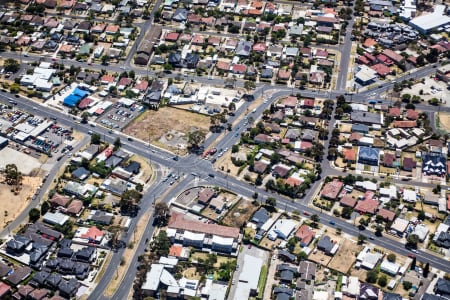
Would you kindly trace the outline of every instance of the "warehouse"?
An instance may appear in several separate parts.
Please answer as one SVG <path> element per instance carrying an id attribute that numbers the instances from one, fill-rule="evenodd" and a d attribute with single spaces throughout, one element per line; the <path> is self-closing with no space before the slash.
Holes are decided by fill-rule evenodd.
<path id="1" fill-rule="evenodd" d="M 450 24 L 450 18 L 445 13 L 446 8 L 445 5 L 436 5 L 433 13 L 422 15 L 411 20 L 409 23 L 410 26 L 418 30 L 420 33 L 425 34 L 429 33 L 436 28 L 438 31 L 442 31 L 444 26 Z"/>

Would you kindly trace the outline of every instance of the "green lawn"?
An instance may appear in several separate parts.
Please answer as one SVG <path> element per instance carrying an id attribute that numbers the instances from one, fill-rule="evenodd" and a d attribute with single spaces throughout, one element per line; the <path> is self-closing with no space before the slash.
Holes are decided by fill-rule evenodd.
<path id="1" fill-rule="evenodd" d="M 268 270 L 267 265 L 263 265 L 261 269 L 260 275 L 258 283 L 258 298 L 261 299 L 263 298 L 264 292 L 264 288 L 266 283 L 268 272 Z"/>

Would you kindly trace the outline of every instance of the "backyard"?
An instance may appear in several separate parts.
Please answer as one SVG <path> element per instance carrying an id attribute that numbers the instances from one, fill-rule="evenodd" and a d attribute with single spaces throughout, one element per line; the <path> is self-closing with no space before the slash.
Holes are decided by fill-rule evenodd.
<path id="1" fill-rule="evenodd" d="M 251 201 L 245 199 L 241 199 L 228 213 L 223 220 L 223 224 L 228 226 L 240 228 L 247 220 L 251 219 L 251 217 L 258 208 L 258 205 L 253 205 Z"/>

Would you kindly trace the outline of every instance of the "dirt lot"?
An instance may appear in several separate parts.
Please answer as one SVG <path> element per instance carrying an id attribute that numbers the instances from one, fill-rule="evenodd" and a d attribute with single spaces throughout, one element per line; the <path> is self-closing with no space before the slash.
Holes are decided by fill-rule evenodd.
<path id="1" fill-rule="evenodd" d="M 26 206 L 43 180 L 39 177 L 32 177 L 24 176 L 22 182 L 22 186 L 19 194 L 15 195 L 11 190 L 11 186 L 10 186 L 3 182 L 4 180 L 2 175 L 0 183 L 0 202 L 2 208 L 0 212 L 0 225 L 2 228 L 17 217 L 17 216 Z"/>
<path id="2" fill-rule="evenodd" d="M 227 225 L 232 227 L 236 227 L 240 228 L 247 220 L 249 220 L 254 213 L 258 208 L 258 206 L 253 205 L 250 200 L 242 199 L 234 206 L 224 218 L 223 221 L 224 225 Z"/>
<path id="3" fill-rule="evenodd" d="M 357 245 L 355 241 L 345 239 L 341 245 L 338 251 L 333 258 L 328 266 L 331 268 L 336 270 L 342 273 L 346 274 L 353 264 L 356 258 L 356 255 L 361 251 L 362 247 Z"/>
<path id="4" fill-rule="evenodd" d="M 206 132 L 209 130 L 210 121 L 207 116 L 169 107 L 162 107 L 158 111 L 150 110 L 144 112 L 124 129 L 124 133 L 145 141 L 149 140 L 159 146 L 172 150 L 176 150 L 179 143 L 180 153 L 181 155 L 186 145 L 186 136 L 191 129 L 197 128 Z M 175 144 L 173 141 L 176 139 Z"/>
<path id="5" fill-rule="evenodd" d="M 448 132 L 450 132 L 450 113 L 448 113 L 440 112 L 438 116 L 439 120 L 438 124 L 440 125 L 439 128 Z"/>
<path id="6" fill-rule="evenodd" d="M 332 257 L 330 256 L 328 256 L 323 252 L 319 250 L 318 249 L 315 253 L 311 253 L 308 259 L 321 265 L 326 266 L 330 263 Z"/>

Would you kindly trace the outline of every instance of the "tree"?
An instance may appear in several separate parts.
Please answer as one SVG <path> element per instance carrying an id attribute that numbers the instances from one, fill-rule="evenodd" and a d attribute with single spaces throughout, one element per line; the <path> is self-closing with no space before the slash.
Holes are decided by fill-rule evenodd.
<path id="1" fill-rule="evenodd" d="M 231 149 L 232 151 L 232 153 L 237 153 L 239 150 L 239 145 L 238 144 L 234 144 Z"/>
<path id="2" fill-rule="evenodd" d="M 122 214 L 129 214 L 133 216 L 135 216 L 139 207 L 138 205 L 142 196 L 138 191 L 134 190 L 126 190 L 126 191 L 122 193 L 121 199 L 119 203 L 121 210 Z"/>
<path id="3" fill-rule="evenodd" d="M 375 229 L 375 235 L 379 237 L 382 236 L 383 228 L 381 225 L 377 225 Z"/>
<path id="4" fill-rule="evenodd" d="M 265 200 L 266 205 L 273 207 L 277 206 L 276 205 L 276 198 L 272 197 L 267 197 L 266 202 Z"/>
<path id="5" fill-rule="evenodd" d="M 32 223 L 36 222 L 40 217 L 40 213 L 39 209 L 35 208 L 32 208 L 29 212 L 29 221 Z"/>
<path id="6" fill-rule="evenodd" d="M 88 121 L 89 117 L 89 113 L 86 111 L 82 113 L 81 116 L 81 123 L 86 124 Z"/>
<path id="7" fill-rule="evenodd" d="M 162 202 L 158 202 L 155 206 L 154 219 L 154 224 L 160 226 L 166 226 L 169 220 L 170 215 L 170 211 L 169 208 L 166 203 Z"/>
<path id="8" fill-rule="evenodd" d="M 110 58 L 108 57 L 110 56 L 104 55 L 101 57 L 101 64 L 103 65 L 107 65 L 109 61 Z"/>
<path id="9" fill-rule="evenodd" d="M 364 218 L 360 218 L 359 221 L 360 226 L 359 224 L 360 229 L 365 229 L 365 226 L 367 226 L 367 223 L 365 219 Z"/>
<path id="10" fill-rule="evenodd" d="M 390 253 L 387 257 L 387 260 L 390 262 L 395 263 L 396 259 L 396 255 L 394 253 Z"/>
<path id="11" fill-rule="evenodd" d="M 14 59 L 10 58 L 5 60 L 4 65 L 5 72 L 10 72 L 15 73 L 20 69 L 20 65 L 18 61 Z"/>
<path id="12" fill-rule="evenodd" d="M 320 220 L 319 216 L 317 214 L 313 214 L 311 217 L 312 225 L 311 223 L 312 227 L 317 228 L 318 226 L 318 224 Z"/>
<path id="13" fill-rule="evenodd" d="M 296 237 L 291 237 L 288 241 L 287 245 L 288 247 L 291 251 L 294 250 L 295 247 L 297 243 Z"/>
<path id="14" fill-rule="evenodd" d="M 93 133 L 91 136 L 91 144 L 94 144 L 99 145 L 101 142 L 101 138 L 100 134 L 96 133 Z"/>
<path id="15" fill-rule="evenodd" d="M 369 271 L 368 271 L 366 275 L 366 281 L 369 283 L 376 283 L 378 278 L 378 271 L 374 269 Z"/>
<path id="16" fill-rule="evenodd" d="M 152 252 L 154 252 L 159 256 L 167 256 L 169 253 L 170 245 L 170 241 L 167 235 L 166 231 L 161 230 L 158 235 L 153 241 L 150 246 Z"/>
<path id="17" fill-rule="evenodd" d="M 423 269 L 423 275 L 426 279 L 427 278 L 429 274 L 430 268 L 429 262 L 427 262 Z"/>
<path id="18" fill-rule="evenodd" d="M 50 209 L 50 206 L 48 202 L 46 201 L 44 201 L 41 206 L 41 215 L 45 215 Z"/>
<path id="19" fill-rule="evenodd" d="M 416 258 L 414 258 L 416 257 L 412 258 L 411 267 L 410 265 L 410 270 L 415 270 L 416 266 Z"/>
<path id="20" fill-rule="evenodd" d="M 380 287 L 385 287 L 387 284 L 387 280 L 388 280 L 386 275 L 382 274 L 384 275 L 381 275 L 378 279 L 378 285 L 382 286 Z"/>
<path id="21" fill-rule="evenodd" d="M 367 239 L 366 236 L 365 236 L 361 234 L 359 234 L 358 237 L 358 244 L 363 244 L 366 240 Z"/>
<path id="22" fill-rule="evenodd" d="M 119 137 L 116 137 L 116 138 L 113 145 L 114 145 L 114 149 L 112 150 L 117 151 L 122 145 L 121 141 Z"/>
<path id="23" fill-rule="evenodd" d="M 256 88 L 255 82 L 251 81 L 245 81 L 244 84 L 244 90 L 245 88 L 248 92 L 249 91 Z"/>
<path id="24" fill-rule="evenodd" d="M 202 130 L 195 130 L 188 133 L 188 143 L 192 149 L 197 149 L 201 146 L 200 145 L 204 140 L 206 136 L 205 132 Z"/>
<path id="25" fill-rule="evenodd" d="M 306 260 L 308 256 L 307 253 L 306 253 L 303 251 L 301 251 L 297 256 L 297 260 L 300 261 Z"/>
<path id="26" fill-rule="evenodd" d="M 353 208 L 349 207 L 345 207 L 342 209 L 341 216 L 345 219 L 350 219 L 351 217 L 352 212 L 353 214 Z"/>
<path id="27" fill-rule="evenodd" d="M 417 248 L 417 245 L 419 241 L 419 237 L 415 234 L 409 234 L 407 237 L 407 246 L 411 247 L 412 248 Z"/>
<path id="28" fill-rule="evenodd" d="M 252 198 L 256 200 L 258 197 L 259 196 L 257 192 L 255 192 L 252 196 Z"/>
<path id="29" fill-rule="evenodd" d="M 403 281 L 403 286 L 404 290 L 409 291 L 407 290 L 411 289 L 412 285 L 412 283 L 408 281 Z"/>
<path id="30" fill-rule="evenodd" d="M 6 178 L 5 179 L 7 184 L 9 185 L 16 186 L 16 187 L 20 185 L 22 181 L 23 178 L 21 172 L 19 172 L 17 166 L 14 164 L 7 164 L 5 167 L 5 174 Z"/>

